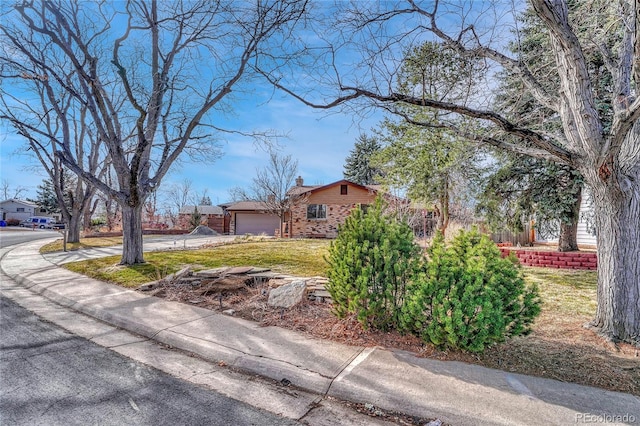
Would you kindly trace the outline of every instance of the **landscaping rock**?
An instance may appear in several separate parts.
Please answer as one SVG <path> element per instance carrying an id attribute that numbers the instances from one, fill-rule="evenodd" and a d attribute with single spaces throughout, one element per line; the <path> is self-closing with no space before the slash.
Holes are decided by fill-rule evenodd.
<path id="1" fill-rule="evenodd" d="M 219 268 L 209 269 L 196 272 L 193 273 L 194 276 L 205 278 L 217 278 L 224 274 L 224 273 L 231 268 L 227 267 L 221 267 Z"/>
<path id="2" fill-rule="evenodd" d="M 163 281 L 167 283 L 171 283 L 175 282 L 184 276 L 185 276 L 189 275 L 191 270 L 189 266 L 183 268 L 177 272 L 173 274 L 171 274 L 159 281 Z"/>
<path id="3" fill-rule="evenodd" d="M 219 235 L 219 233 L 212 229 L 208 227 L 203 225 L 199 225 L 189 234 L 192 235 Z"/>
<path id="4" fill-rule="evenodd" d="M 225 292 L 230 291 L 234 291 L 242 289 L 246 287 L 246 283 L 249 278 L 242 276 L 227 276 L 212 281 L 204 282 L 202 288 L 200 289 L 200 293 L 202 296 Z"/>
<path id="5" fill-rule="evenodd" d="M 301 302 L 306 290 L 306 282 L 303 280 L 297 280 L 287 284 L 283 285 L 277 288 L 272 289 L 269 294 L 268 303 L 271 306 L 285 308 L 289 308 Z"/>
<path id="6" fill-rule="evenodd" d="M 284 285 L 289 284 L 294 281 L 296 281 L 296 279 L 290 278 L 273 278 L 268 280 L 268 286 L 271 288 L 275 288 L 280 287 Z"/>
<path id="7" fill-rule="evenodd" d="M 255 268 L 248 266 L 244 267 L 236 267 L 229 269 L 225 271 L 225 274 L 234 275 L 240 275 L 245 274 L 249 272 Z"/>
<path id="8" fill-rule="evenodd" d="M 235 310 L 233 309 L 229 309 L 222 311 L 222 313 L 230 316 L 234 316 L 235 314 Z"/>

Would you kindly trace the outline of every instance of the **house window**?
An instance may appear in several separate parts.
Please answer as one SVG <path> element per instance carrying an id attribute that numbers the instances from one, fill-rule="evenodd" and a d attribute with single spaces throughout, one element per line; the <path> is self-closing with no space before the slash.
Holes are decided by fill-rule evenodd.
<path id="1" fill-rule="evenodd" d="M 360 204 L 360 207 L 364 215 L 365 214 L 368 212 L 368 211 L 370 207 L 370 204 Z"/>
<path id="2" fill-rule="evenodd" d="M 341 185 L 340 190 L 340 194 L 343 195 L 347 195 L 347 191 L 348 185 L 344 184 L 346 185 Z"/>
<path id="3" fill-rule="evenodd" d="M 16 211 L 19 212 L 25 212 L 25 208 L 23 207 L 18 207 Z"/>
<path id="4" fill-rule="evenodd" d="M 326 205 L 320 204 L 309 204 L 307 208 L 307 219 L 326 219 Z"/>

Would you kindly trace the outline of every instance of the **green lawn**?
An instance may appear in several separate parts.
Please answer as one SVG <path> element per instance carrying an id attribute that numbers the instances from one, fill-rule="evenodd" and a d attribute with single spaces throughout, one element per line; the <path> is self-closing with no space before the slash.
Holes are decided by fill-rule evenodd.
<path id="1" fill-rule="evenodd" d="M 226 266 L 246 266 L 267 267 L 277 272 L 303 276 L 324 276 L 326 272 L 326 264 L 324 259 L 329 243 L 325 240 L 270 240 L 261 242 L 249 242 L 229 244 L 208 249 L 179 251 L 151 252 L 145 254 L 145 264 L 129 266 L 117 265 L 122 257 L 116 256 L 66 264 L 64 268 L 101 280 L 129 287 L 134 287 L 147 282 L 155 280 L 179 270 L 186 265 L 190 265 L 192 269 L 197 270 Z"/>
<path id="2" fill-rule="evenodd" d="M 575 315 L 594 317 L 597 308 L 596 300 L 597 272 L 593 271 L 524 267 L 525 280 L 529 283 L 534 283 L 538 285 L 543 302 L 543 310 L 562 316 L 577 316 Z"/>

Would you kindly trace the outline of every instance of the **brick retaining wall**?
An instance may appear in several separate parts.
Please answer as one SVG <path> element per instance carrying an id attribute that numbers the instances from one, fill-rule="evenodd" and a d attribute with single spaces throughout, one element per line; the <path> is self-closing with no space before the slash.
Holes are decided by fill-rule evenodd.
<path id="1" fill-rule="evenodd" d="M 568 252 L 546 251 L 521 250 L 505 247 L 499 247 L 504 257 L 513 252 L 519 260 L 521 264 L 528 266 L 568 269 L 597 270 L 597 257 L 596 253 L 590 252 Z"/>
<path id="2" fill-rule="evenodd" d="M 190 231 L 182 229 L 166 229 L 162 230 L 154 229 L 143 229 L 143 235 L 179 235 L 188 234 Z M 83 235 L 83 238 L 97 238 L 118 237 L 123 236 L 123 231 L 114 231 L 112 232 L 100 232 L 88 234 Z"/>

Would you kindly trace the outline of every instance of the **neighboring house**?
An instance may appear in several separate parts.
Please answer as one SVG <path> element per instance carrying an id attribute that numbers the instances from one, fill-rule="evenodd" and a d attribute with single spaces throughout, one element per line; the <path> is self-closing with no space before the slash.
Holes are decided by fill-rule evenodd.
<path id="1" fill-rule="evenodd" d="M 272 213 L 269 208 L 265 203 L 258 201 L 241 201 L 228 204 L 222 206 L 229 215 L 229 234 L 242 235 L 247 234 L 258 235 L 263 234 L 271 236 L 276 235 L 277 231 L 280 227 L 280 219 L 277 215 Z"/>
<path id="2" fill-rule="evenodd" d="M 25 220 L 32 216 L 53 216 L 46 214 L 46 210 L 40 208 L 37 204 L 27 201 L 15 199 L 9 199 L 4 201 L 0 202 L 0 220 L 18 220 L 20 221 Z"/>
<path id="3" fill-rule="evenodd" d="M 303 185 L 303 180 L 299 177 L 296 181 L 296 185 L 287 192 L 292 201 L 289 211 L 285 216 L 285 236 L 295 237 L 336 238 L 339 225 L 343 224 L 350 213 L 357 205 L 368 205 L 373 204 L 378 192 L 378 186 L 364 186 L 345 180 L 337 181 L 326 185 L 308 186 Z"/>
<path id="4" fill-rule="evenodd" d="M 281 233 L 281 222 L 279 217 L 269 208 L 268 203 L 257 201 L 244 201 L 222 205 L 230 215 L 230 233 L 235 235 L 252 234 L 261 234 L 295 238 L 336 238 L 339 226 L 344 223 L 347 217 L 356 206 L 373 204 L 380 188 L 376 186 L 364 186 L 345 180 L 341 180 L 325 185 L 305 186 L 302 177 L 297 177 L 296 185 L 287 191 L 289 206 L 283 217 Z"/>
<path id="5" fill-rule="evenodd" d="M 221 234 L 229 233 L 229 221 L 225 219 L 225 213 L 222 207 L 218 206 L 205 205 L 197 206 L 191 205 L 189 206 L 185 206 L 179 211 L 177 227 L 181 229 L 189 229 L 191 218 L 196 208 L 201 217 L 200 225 L 204 225 Z"/>

